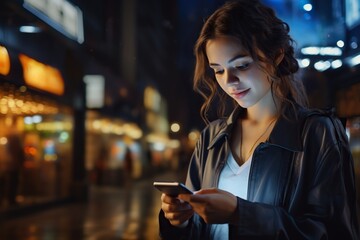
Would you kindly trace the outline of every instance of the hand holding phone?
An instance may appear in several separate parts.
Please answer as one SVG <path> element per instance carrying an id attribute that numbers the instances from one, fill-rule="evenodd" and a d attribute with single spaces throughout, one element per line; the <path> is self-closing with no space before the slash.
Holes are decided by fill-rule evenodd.
<path id="1" fill-rule="evenodd" d="M 164 217 L 168 219 L 171 224 L 178 227 L 186 227 L 189 222 L 188 220 L 193 216 L 194 212 L 190 204 L 187 202 L 177 199 L 178 194 L 185 194 L 185 196 L 188 194 L 193 194 L 193 192 L 187 188 L 184 184 L 177 182 L 154 182 L 153 185 L 159 190 L 164 193 L 161 197 L 161 208 L 164 213 Z"/>
<path id="2" fill-rule="evenodd" d="M 193 194 L 193 192 L 189 189 L 182 183 L 178 182 L 155 182 L 153 183 L 154 187 L 155 187 L 162 192 L 170 196 L 174 196 L 175 197 L 179 195 L 180 194 Z"/>

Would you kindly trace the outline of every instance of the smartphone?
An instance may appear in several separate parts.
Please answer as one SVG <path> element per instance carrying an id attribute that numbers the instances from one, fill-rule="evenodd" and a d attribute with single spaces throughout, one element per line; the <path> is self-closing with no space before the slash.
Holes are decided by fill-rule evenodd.
<path id="1" fill-rule="evenodd" d="M 162 192 L 168 195 L 173 196 L 177 196 L 180 194 L 193 194 L 193 192 L 189 189 L 182 183 L 178 182 L 155 182 L 154 181 L 153 186 Z"/>

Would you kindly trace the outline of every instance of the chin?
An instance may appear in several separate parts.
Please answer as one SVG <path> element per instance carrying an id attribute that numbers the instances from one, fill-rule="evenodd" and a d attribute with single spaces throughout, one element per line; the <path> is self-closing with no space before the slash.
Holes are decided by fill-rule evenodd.
<path id="1" fill-rule="evenodd" d="M 242 102 L 238 101 L 237 100 L 238 105 L 242 108 L 248 108 L 252 106 L 252 104 L 245 103 L 241 101 Z"/>

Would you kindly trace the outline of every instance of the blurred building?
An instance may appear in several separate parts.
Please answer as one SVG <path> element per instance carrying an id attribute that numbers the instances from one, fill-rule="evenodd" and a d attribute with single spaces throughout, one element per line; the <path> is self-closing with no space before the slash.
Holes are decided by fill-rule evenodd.
<path id="1" fill-rule="evenodd" d="M 1 53 L 0 61 L 1 109 L 0 120 L 2 124 L 0 135 L 1 142 L 0 147 L 0 210 L 5 211 L 14 211 L 26 207 L 70 199 L 82 183 L 84 174 L 80 167 L 84 161 L 83 135 L 85 126 L 82 120 L 85 115 L 84 100 L 85 96 L 84 85 L 81 80 L 83 72 L 83 68 L 80 63 L 79 55 L 75 52 L 77 42 L 64 37 L 49 25 L 39 20 L 35 14 L 39 6 L 33 6 L 31 1 L 18 2 L 14 1 L 2 1 L 1 5 L 0 44 Z M 75 147 L 75 141 L 80 143 Z"/>
<path id="2" fill-rule="evenodd" d="M 159 90 L 159 83 L 175 71 L 167 66 L 174 66 L 172 57 L 168 55 L 171 49 L 171 26 L 162 18 L 171 16 L 171 4 L 161 1 L 157 4 L 149 4 L 146 12 L 143 7 L 137 6 L 136 1 L 99 1 L 95 2 L 59 0 L 55 1 L 43 0 L 25 0 L 11 1 L 5 0 L 0 3 L 0 122 L 2 127 L 0 131 L 0 212 L 2 216 L 66 201 L 79 200 L 86 200 L 88 186 L 91 184 L 123 186 L 129 181 L 145 177 L 154 172 L 173 166 L 177 159 L 179 141 L 170 138 L 167 101 Z"/>

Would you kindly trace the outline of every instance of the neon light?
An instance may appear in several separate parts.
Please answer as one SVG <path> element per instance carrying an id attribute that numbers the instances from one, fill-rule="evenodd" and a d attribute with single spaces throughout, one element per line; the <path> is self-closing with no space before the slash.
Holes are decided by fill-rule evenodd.
<path id="1" fill-rule="evenodd" d="M 8 52 L 6 48 L 0 45 L 0 74 L 3 75 L 8 75 L 10 71 L 10 58 Z"/>
<path id="2" fill-rule="evenodd" d="M 23 54 L 19 54 L 19 58 L 22 66 L 23 67 L 24 79 L 27 85 L 58 95 L 64 95 L 64 81 L 59 70 L 55 68 L 37 61 Z"/>

